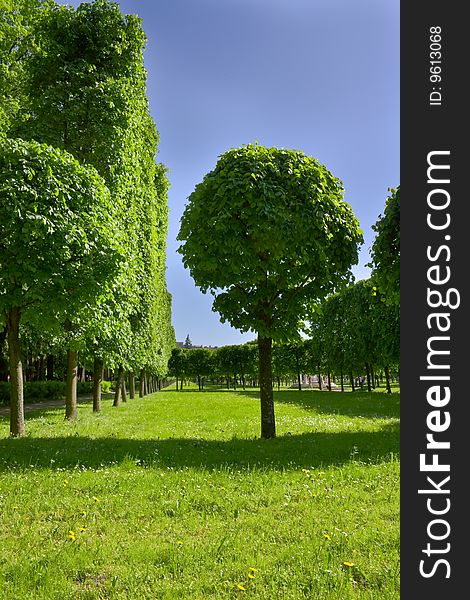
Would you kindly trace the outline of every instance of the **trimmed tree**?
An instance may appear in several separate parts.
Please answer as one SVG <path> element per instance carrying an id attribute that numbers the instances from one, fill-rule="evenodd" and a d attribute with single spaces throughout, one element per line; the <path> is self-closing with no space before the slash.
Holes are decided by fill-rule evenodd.
<path id="1" fill-rule="evenodd" d="M 106 300 L 110 285 L 119 268 L 122 257 L 118 247 L 120 236 L 114 226 L 115 218 L 113 205 L 104 182 L 93 168 L 83 166 L 66 152 L 39 143 L 8 139 L 0 143 L 0 309 L 7 326 L 10 361 L 11 393 L 11 436 L 22 436 L 24 432 L 22 360 L 20 347 L 19 328 L 21 318 L 52 327 L 73 319 L 76 313 L 90 314 L 94 306 Z M 74 406 L 67 411 L 67 417 L 73 418 Z"/>
<path id="2" fill-rule="evenodd" d="M 275 438 L 275 423 L 271 359 L 273 339 L 281 341 L 295 339 L 316 304 L 328 294 L 351 279 L 350 267 L 357 262 L 358 246 L 362 241 L 362 234 L 351 207 L 343 200 L 343 184 L 315 159 L 299 151 L 265 147 L 255 144 L 228 151 L 220 157 L 215 167 L 192 192 L 182 218 L 178 239 L 182 242 L 179 251 L 197 286 L 214 295 L 213 310 L 220 313 L 222 322 L 227 321 L 243 332 L 253 331 L 258 334 L 260 395 L 261 405 L 261 437 Z"/>

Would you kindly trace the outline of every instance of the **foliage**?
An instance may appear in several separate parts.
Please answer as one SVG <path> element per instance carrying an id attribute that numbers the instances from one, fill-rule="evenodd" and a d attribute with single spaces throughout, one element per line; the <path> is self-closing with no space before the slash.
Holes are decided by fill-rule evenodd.
<path id="1" fill-rule="evenodd" d="M 382 368 L 399 365 L 399 311 L 398 306 L 386 303 L 384 297 L 376 288 L 371 280 L 362 280 L 334 295 L 327 298 L 312 319 L 312 337 L 311 344 L 321 349 L 323 366 L 336 373 L 361 373 L 371 365 Z"/>
<path id="2" fill-rule="evenodd" d="M 384 214 L 379 216 L 378 220 L 372 227 L 376 234 L 371 250 L 372 261 L 368 264 L 372 269 L 372 276 L 377 286 L 388 302 L 399 306 L 400 298 L 400 185 L 395 189 L 389 187 L 390 195 L 386 200 Z"/>
<path id="3" fill-rule="evenodd" d="M 159 376 L 164 375 L 169 353 L 175 342 L 171 319 L 171 297 L 166 288 L 165 265 L 167 226 L 167 180 L 165 167 L 155 162 L 159 135 L 149 113 L 143 57 L 146 39 L 140 19 L 134 15 L 122 15 L 117 3 L 101 0 L 82 4 L 76 8 L 58 5 L 51 1 L 41 2 L 41 10 L 29 9 L 39 4 L 32 0 L 20 0 L 16 7 L 9 5 L 0 20 L 0 33 L 5 23 L 10 36 L 28 40 L 27 51 L 21 51 L 21 78 L 15 76 L 15 83 L 21 83 L 21 101 L 8 97 L 15 107 L 15 119 L 10 119 L 9 135 L 42 142 L 70 152 L 85 166 L 92 165 L 104 179 L 113 199 L 112 223 L 110 229 L 120 241 L 124 259 L 114 278 L 112 294 L 108 294 L 107 301 L 94 308 L 93 315 L 75 310 L 68 335 L 62 335 L 61 344 L 67 347 L 72 343 L 84 353 L 102 358 L 109 366 L 125 365 L 127 369 L 138 370 L 142 368 Z M 4 92 L 10 95 L 14 86 L 10 85 Z M 6 46 L 0 44 L 0 56 Z M 8 28 L 13 22 L 17 30 Z M 19 41 L 12 49 L 20 48 Z"/>
<path id="4" fill-rule="evenodd" d="M 248 145 L 227 152 L 220 157 L 214 170 L 207 174 L 191 194 L 182 218 L 178 239 L 183 242 L 179 250 L 196 283 L 203 292 L 210 291 L 215 297 L 213 308 L 226 320 L 242 331 L 253 330 L 266 337 L 289 339 L 295 336 L 313 307 L 330 292 L 350 280 L 350 266 L 357 261 L 357 248 L 363 237 L 350 207 L 343 199 L 342 183 L 316 160 L 297 151 Z"/>
<path id="5" fill-rule="evenodd" d="M 122 260 L 119 243 L 121 237 L 114 227 L 114 209 L 105 184 L 93 168 L 80 165 L 76 159 L 66 152 L 38 143 L 7 139 L 0 143 L 0 251 L 0 310 L 4 314 L 13 307 L 21 307 L 26 316 L 32 318 L 33 309 L 39 314 L 43 324 L 55 322 L 59 313 L 62 322 L 83 307 L 90 308 L 106 298 L 107 292 Z"/>
<path id="6" fill-rule="evenodd" d="M 20 118 L 20 110 L 26 101 L 25 76 L 25 64 L 28 57 L 37 50 L 37 43 L 35 37 L 35 27 L 44 9 L 53 2 L 37 0 L 0 0 L 0 138 L 8 137 L 10 129 L 18 126 Z"/>

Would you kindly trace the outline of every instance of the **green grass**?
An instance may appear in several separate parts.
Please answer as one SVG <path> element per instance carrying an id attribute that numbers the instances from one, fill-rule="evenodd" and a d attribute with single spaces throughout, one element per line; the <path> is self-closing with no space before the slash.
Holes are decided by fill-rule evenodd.
<path id="1" fill-rule="evenodd" d="M 357 392 L 351 393 L 285 390 L 275 393 L 278 436 L 275 440 L 259 440 L 259 403 L 256 391 L 176 391 L 168 389 L 142 399 L 135 399 L 115 409 L 108 400 L 101 415 L 93 415 L 90 403 L 80 404 L 77 423 L 64 422 L 63 408 L 27 414 L 27 437 L 20 439 L 8 439 L 8 418 L 0 418 L 0 596 L 2 600 L 169 599 L 237 598 L 280 599 L 385 600 L 399 597 L 399 394 Z"/>

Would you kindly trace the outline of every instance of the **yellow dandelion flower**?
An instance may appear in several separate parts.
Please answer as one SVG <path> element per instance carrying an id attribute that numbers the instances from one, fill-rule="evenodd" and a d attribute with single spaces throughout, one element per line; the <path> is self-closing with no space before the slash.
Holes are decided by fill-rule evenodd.
<path id="1" fill-rule="evenodd" d="M 237 588 L 242 591 L 246 591 L 246 589 L 243 585 L 239 583 L 238 585 L 237 583 Z"/>
<path id="2" fill-rule="evenodd" d="M 183 541 L 179 540 L 176 542 L 178 545 L 182 545 L 185 543 Z"/>
<path id="3" fill-rule="evenodd" d="M 255 574 L 251 572 L 248 574 L 248 576 L 250 579 L 254 579 L 255 578 Z"/>
<path id="4" fill-rule="evenodd" d="M 325 539 L 329 540 L 333 539 L 330 537 L 332 536 L 327 533 L 324 533 L 323 536 Z"/>
<path id="5" fill-rule="evenodd" d="M 80 527 L 79 531 L 82 532 L 86 531 L 86 528 L 82 526 L 83 527 Z"/>
<path id="6" fill-rule="evenodd" d="M 249 569 L 250 572 L 257 572 L 258 570 L 257 568 L 251 567 Z"/>
<path id="7" fill-rule="evenodd" d="M 64 480 L 63 484 L 65 488 L 69 483 L 69 482 L 68 480 Z"/>
<path id="8" fill-rule="evenodd" d="M 76 537 L 74 531 L 70 530 L 68 533 L 68 539 L 71 541 L 75 541 L 76 539 Z"/>
<path id="9" fill-rule="evenodd" d="M 343 564 L 344 567 L 349 568 L 353 567 L 354 565 L 354 563 L 349 561 L 344 561 Z"/>

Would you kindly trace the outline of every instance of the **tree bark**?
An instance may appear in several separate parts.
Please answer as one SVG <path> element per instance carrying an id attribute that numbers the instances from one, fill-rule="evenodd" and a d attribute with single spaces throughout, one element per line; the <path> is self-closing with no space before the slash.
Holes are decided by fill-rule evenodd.
<path id="1" fill-rule="evenodd" d="M 391 393 L 390 376 L 389 370 L 389 366 L 387 365 L 386 364 L 384 371 L 385 371 L 386 387 L 387 393 Z"/>
<path id="2" fill-rule="evenodd" d="M 67 369 L 66 392 L 66 411 L 65 418 L 71 421 L 77 419 L 77 392 L 78 370 L 78 351 L 74 350 L 68 349 L 67 354 Z"/>
<path id="3" fill-rule="evenodd" d="M 130 399 L 134 399 L 135 397 L 135 376 L 133 371 L 130 371 L 128 375 L 129 377 L 129 395 Z"/>
<path id="4" fill-rule="evenodd" d="M 93 378 L 93 412 L 101 412 L 102 385 L 103 375 L 103 360 L 98 357 L 94 357 Z"/>
<path id="5" fill-rule="evenodd" d="M 370 364 L 370 373 L 371 385 L 372 389 L 375 389 L 376 385 L 375 380 L 375 370 L 372 364 Z"/>
<path id="6" fill-rule="evenodd" d="M 20 437 L 25 434 L 24 407 L 23 363 L 22 364 L 19 334 L 19 327 L 21 314 L 19 308 L 17 307 L 11 309 L 7 315 L 7 330 L 9 353 L 10 385 L 10 435 L 13 437 Z"/>
<path id="7" fill-rule="evenodd" d="M 149 391 L 149 385 L 148 376 L 146 370 L 143 370 L 143 377 L 144 385 L 143 392 L 144 396 L 148 395 Z"/>
<path id="8" fill-rule="evenodd" d="M 366 362 L 365 364 L 366 370 L 366 374 L 367 382 L 368 392 L 371 392 L 371 378 L 370 367 L 369 363 Z"/>
<path id="9" fill-rule="evenodd" d="M 353 393 L 355 390 L 354 377 L 352 371 L 351 371 L 349 376 L 352 390 Z"/>
<path id="10" fill-rule="evenodd" d="M 265 439 L 273 438 L 276 436 L 275 425 L 274 405 L 272 383 L 272 339 L 262 337 L 258 334 L 259 365 L 260 398 L 261 408 L 261 437 Z"/>
<path id="11" fill-rule="evenodd" d="M 144 395 L 145 389 L 145 383 L 144 379 L 145 377 L 145 373 L 144 369 L 142 369 L 140 370 L 139 389 L 139 396 L 141 399 Z"/>
<path id="12" fill-rule="evenodd" d="M 121 403 L 122 391 L 122 382 L 124 374 L 124 370 L 121 364 L 118 369 L 118 372 L 116 378 L 115 388 L 115 392 L 113 404 L 114 407 L 118 407 Z"/>
<path id="13" fill-rule="evenodd" d="M 122 371 L 121 381 L 122 399 L 123 402 L 127 402 L 127 396 L 126 381 L 124 369 Z"/>

